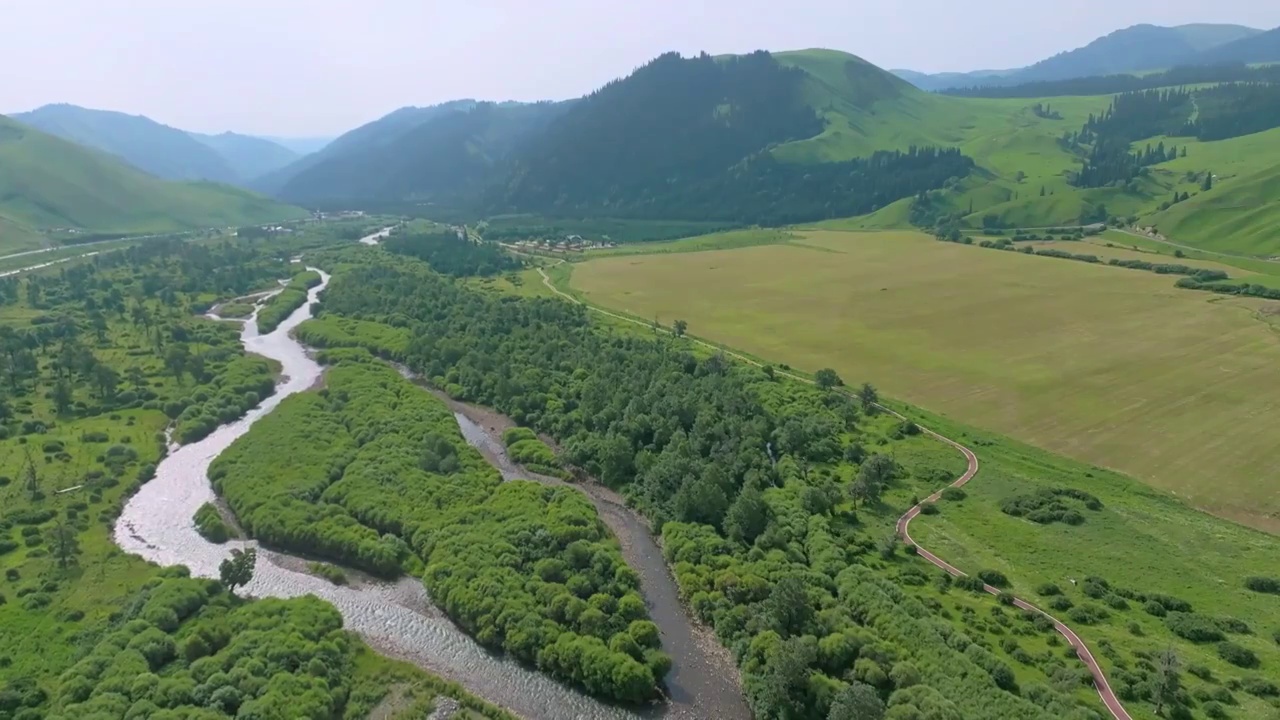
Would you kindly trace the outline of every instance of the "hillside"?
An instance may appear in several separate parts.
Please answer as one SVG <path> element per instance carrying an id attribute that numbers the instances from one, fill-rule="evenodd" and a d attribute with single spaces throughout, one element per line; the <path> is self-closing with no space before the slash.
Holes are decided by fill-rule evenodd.
<path id="1" fill-rule="evenodd" d="M 1261 48 L 1270 46 L 1265 41 L 1256 46 L 1248 42 L 1263 33 L 1259 30 L 1238 25 L 1216 24 L 1194 24 L 1171 27 L 1142 24 L 1119 30 L 1099 38 L 1080 48 L 1059 53 L 1027 67 L 1002 71 L 926 74 L 909 71 L 893 71 L 924 89 L 932 91 L 973 86 L 1004 86 L 1094 76 L 1158 70 L 1189 64 L 1209 64 L 1232 61 L 1257 62 L 1262 60 L 1242 60 L 1241 55 L 1262 53 Z"/>
<path id="2" fill-rule="evenodd" d="M 476 100 L 462 99 L 425 107 L 406 106 L 345 133 L 329 142 L 316 152 L 304 156 L 289 165 L 255 178 L 248 186 L 258 191 L 281 196 L 283 189 L 295 179 L 315 167 L 335 160 L 340 163 L 351 162 L 361 162 L 362 157 L 378 153 L 394 143 L 406 133 L 436 117 L 450 112 L 467 110 L 475 106 Z M 310 184 L 304 179 L 303 185 Z"/>
<path id="3" fill-rule="evenodd" d="M 228 132 L 216 135 L 189 133 L 193 138 L 214 150 L 232 170 L 238 183 L 242 184 L 265 174 L 282 168 L 298 159 L 299 154 L 276 143 L 260 138 Z"/>
<path id="4" fill-rule="evenodd" d="M 160 180 L 129 166 L 118 159 L 47 134 L 0 116 L 0 220 L 28 230 L 72 228 L 93 232 L 112 233 L 162 231 L 236 225 L 299 217 L 303 211 L 246 191 L 207 182 L 182 183 Z"/>
<path id="5" fill-rule="evenodd" d="M 1198 62 L 1206 64 L 1229 62 L 1260 63 L 1280 62 L 1280 27 L 1266 32 L 1241 38 L 1233 42 L 1206 50 L 1197 58 Z"/>
<path id="6" fill-rule="evenodd" d="M 475 103 L 468 101 L 432 108 L 430 113 L 417 113 L 409 120 L 401 111 L 338 139 L 323 151 L 286 170 L 291 175 L 276 192 L 280 198 L 303 203 L 334 200 L 443 199 L 475 198 L 498 172 L 514 146 L 564 110 L 565 104 Z"/>
<path id="7" fill-rule="evenodd" d="M 217 151 L 180 130 L 156 122 L 145 117 L 128 115 L 123 113 L 82 108 L 74 105 L 59 104 L 44 106 L 34 111 L 13 115 L 14 119 L 47 133 L 81 145 L 115 155 L 136 168 L 162 179 L 175 180 L 206 180 L 218 182 L 236 182 L 238 175 L 231 166 Z"/>
<path id="8" fill-rule="evenodd" d="M 562 216 L 705 220 L 775 224 L 866 212 L 971 172 L 972 162 L 955 151 L 946 132 L 916 132 L 909 116 L 933 105 L 958 101 L 927 96 L 903 81 L 851 55 L 830 51 L 772 54 L 761 51 L 748 55 L 719 57 L 666 54 L 583 98 L 569 103 L 478 105 L 467 112 L 447 111 L 415 126 L 418 111 L 401 111 L 337 140 L 322 152 L 286 168 L 275 194 L 294 202 L 357 200 L 445 202 L 486 214 L 530 213 Z M 876 118 L 851 142 L 837 125 Z M 795 152 L 791 143 L 815 138 L 839 147 Z"/>

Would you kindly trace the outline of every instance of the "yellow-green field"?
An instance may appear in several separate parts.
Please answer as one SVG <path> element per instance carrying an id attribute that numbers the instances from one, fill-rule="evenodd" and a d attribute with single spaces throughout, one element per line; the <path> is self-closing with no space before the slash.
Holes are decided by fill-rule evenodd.
<path id="1" fill-rule="evenodd" d="M 832 366 L 849 382 L 870 381 L 888 395 L 1065 455 L 1131 474 L 1213 513 L 1280 533 L 1280 490 L 1270 476 L 1280 457 L 1280 426 L 1269 419 L 1280 405 L 1280 340 L 1266 319 L 1274 303 L 1175 289 L 1171 276 L 938 242 L 916 233 L 846 233 L 804 232 L 797 242 L 717 251 L 600 258 L 575 266 L 571 282 L 588 300 L 648 319 L 688 321 L 691 333 L 805 370 Z"/>

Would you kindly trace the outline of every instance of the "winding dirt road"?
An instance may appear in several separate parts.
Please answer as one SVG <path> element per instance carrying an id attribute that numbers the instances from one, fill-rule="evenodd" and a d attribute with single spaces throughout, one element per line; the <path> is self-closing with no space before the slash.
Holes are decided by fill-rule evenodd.
<path id="1" fill-rule="evenodd" d="M 1085 643 L 1072 629 L 1052 615 L 1030 603 L 1015 597 L 1012 604 L 1020 609 L 1041 614 L 1053 622 L 1054 628 L 1076 651 L 1078 657 L 1091 672 L 1095 688 L 1102 702 L 1115 720 L 1133 720 L 1111 688 L 1103 670 Z M 919 515 L 924 504 L 938 501 L 943 493 L 941 489 L 911 508 L 896 521 L 897 532 L 905 543 L 915 547 L 917 555 L 953 576 L 960 577 L 967 574 L 921 546 L 910 537 L 909 528 L 911 521 Z M 967 447 L 926 427 L 919 426 L 924 433 L 956 449 L 966 458 L 967 466 L 965 472 L 947 487 L 960 487 L 968 483 L 979 471 L 979 462 L 975 453 Z M 539 266 L 538 271 L 545 286 L 556 295 L 605 316 L 649 328 L 649 323 L 588 304 L 554 286 L 543 268 Z M 686 338 L 697 344 L 758 367 L 764 365 L 759 361 L 696 338 Z M 777 372 L 790 378 L 812 384 L 812 380 L 782 371 Z M 881 410 L 905 420 L 904 415 L 877 403 Z M 984 591 L 997 596 L 1002 591 L 984 583 Z M 556 265 L 566 262 L 561 259 Z"/>

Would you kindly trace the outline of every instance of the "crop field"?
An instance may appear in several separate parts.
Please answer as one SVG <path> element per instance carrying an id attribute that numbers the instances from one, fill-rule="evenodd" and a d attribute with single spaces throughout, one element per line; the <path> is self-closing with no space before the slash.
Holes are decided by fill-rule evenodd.
<path id="1" fill-rule="evenodd" d="M 1280 402 L 1280 344 L 1267 321 L 1269 303 L 1176 289 L 1171 276 L 936 242 L 920 234 L 807 232 L 786 244 L 697 253 L 602 258 L 574 266 L 572 288 L 590 301 L 646 319 L 687 320 L 690 333 L 805 370 L 831 366 L 850 382 L 871 381 L 888 395 L 1081 461 L 1127 473 L 1209 512 L 1274 532 L 1280 531 L 1280 493 L 1268 479 L 1280 456 L 1280 428 L 1264 420 Z"/>

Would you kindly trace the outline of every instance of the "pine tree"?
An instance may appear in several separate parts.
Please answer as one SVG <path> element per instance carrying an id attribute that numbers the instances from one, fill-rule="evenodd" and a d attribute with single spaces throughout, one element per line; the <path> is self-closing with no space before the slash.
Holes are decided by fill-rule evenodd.
<path id="1" fill-rule="evenodd" d="M 1211 171 L 1207 171 L 1202 186 L 1202 191 L 1210 191 L 1213 187 L 1213 174 Z"/>

